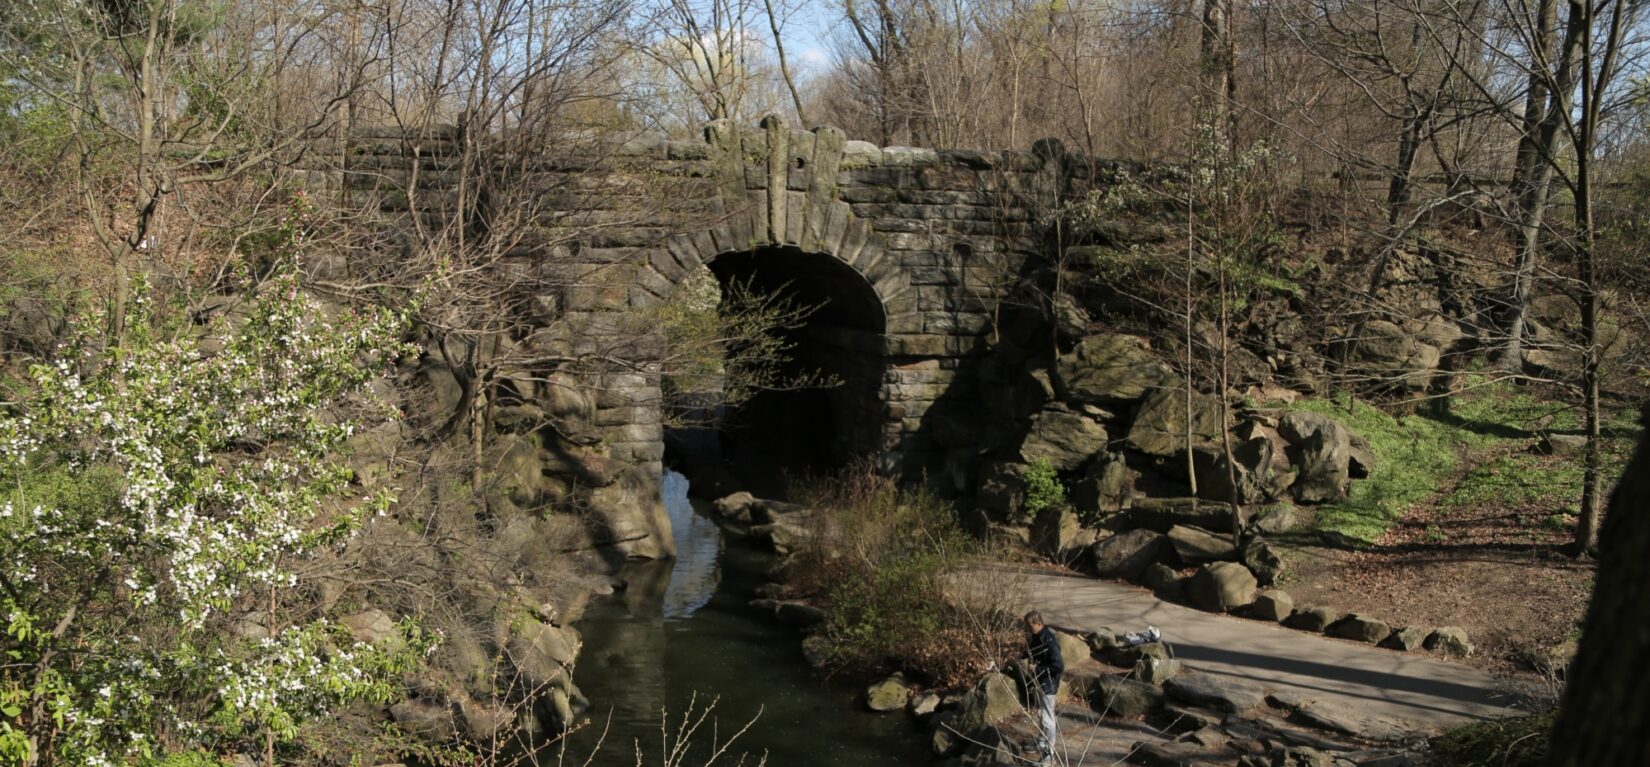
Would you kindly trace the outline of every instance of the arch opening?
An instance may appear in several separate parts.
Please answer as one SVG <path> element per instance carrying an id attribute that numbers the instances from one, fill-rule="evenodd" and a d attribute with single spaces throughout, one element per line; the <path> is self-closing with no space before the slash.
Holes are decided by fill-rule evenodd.
<path id="1" fill-rule="evenodd" d="M 838 469 L 858 456 L 875 455 L 883 440 L 881 391 L 884 368 L 882 350 L 886 321 L 883 305 L 871 285 L 851 267 L 828 254 L 772 246 L 721 254 L 706 264 L 721 288 L 724 312 L 734 292 L 781 299 L 787 306 L 805 309 L 807 314 L 792 327 L 775 332 L 787 349 L 773 371 L 777 383 L 829 379 L 832 385 L 786 386 L 762 389 L 738 404 L 719 408 L 712 419 L 698 427 L 667 431 L 665 461 L 699 480 L 714 466 L 717 480 L 772 497 L 782 496 L 786 478 L 817 475 Z"/>

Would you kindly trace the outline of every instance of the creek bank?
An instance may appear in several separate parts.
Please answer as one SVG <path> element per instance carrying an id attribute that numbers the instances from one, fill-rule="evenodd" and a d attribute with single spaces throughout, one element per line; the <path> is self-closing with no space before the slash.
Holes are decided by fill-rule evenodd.
<path id="1" fill-rule="evenodd" d="M 1425 764 L 1426 739 L 1334 703 L 1221 676 L 1199 673 L 1176 658 L 1173 646 L 1163 642 L 1130 643 L 1123 634 L 1109 629 L 1082 632 L 1059 629 L 1058 636 L 1069 667 L 1059 694 L 1063 733 L 1069 747 L 1075 734 L 1116 742 L 1118 758 L 1104 763 L 1177 764 L 1385 766 Z M 927 731 L 927 744 L 934 757 L 956 765 L 1010 764 L 1042 756 L 1025 745 L 1037 741 L 1023 667 L 1011 662 L 1000 671 L 985 672 L 958 688 L 933 689 L 902 673 L 871 679 L 861 689 L 860 706 L 889 718 L 909 720 Z M 806 509 L 743 495 L 727 497 L 714 507 L 727 526 L 775 548 L 796 543 L 778 530 L 805 530 Z M 783 587 L 772 585 L 761 587 L 755 604 L 803 634 L 804 652 L 817 656 L 817 621 L 825 615 L 815 603 L 782 599 Z M 1400 637 L 1406 645 L 1422 644 L 1434 631 L 1394 630 L 1377 620 L 1328 612 L 1318 630 L 1371 642 Z M 1286 594 L 1275 589 L 1257 589 L 1251 571 L 1235 561 L 1221 561 L 1197 572 L 1239 571 L 1248 576 L 1249 609 L 1268 609 L 1273 620 L 1293 614 Z M 1158 550 L 1162 557 L 1177 556 L 1166 535 L 1140 530 L 1162 542 Z M 1437 643 L 1457 635 L 1452 630 L 1439 630 Z"/>
<path id="2" fill-rule="evenodd" d="M 1393 767 L 1426 764 L 1426 740 L 1345 708 L 1302 695 L 1268 691 L 1250 682 L 1183 669 L 1174 659 L 1171 645 L 1155 642 L 1129 647 L 1120 634 L 1104 629 L 1094 633 L 1061 632 L 1063 647 L 1082 648 L 1068 651 L 1068 671 L 1060 689 L 1057 707 L 1061 716 L 1061 757 L 1070 763 L 1168 765 L 1321 765 L 1325 767 Z M 933 754 L 954 765 L 1013 764 L 1043 756 L 1028 744 L 1038 739 L 1032 715 L 1035 701 L 1025 695 L 1024 675 L 987 672 L 971 687 L 939 695 L 939 706 L 930 713 L 917 713 L 917 703 L 926 697 L 912 695 L 906 710 L 930 728 Z"/>

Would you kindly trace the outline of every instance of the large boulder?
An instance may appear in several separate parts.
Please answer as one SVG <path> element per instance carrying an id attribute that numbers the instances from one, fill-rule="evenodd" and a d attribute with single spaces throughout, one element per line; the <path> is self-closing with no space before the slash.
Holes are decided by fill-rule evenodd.
<path id="1" fill-rule="evenodd" d="M 925 719 L 933 715 L 938 709 L 941 702 L 941 697 L 939 693 L 931 691 L 926 691 L 911 697 L 908 708 L 908 713 L 918 719 Z"/>
<path id="2" fill-rule="evenodd" d="M 1407 652 L 1422 648 L 1429 633 L 1426 629 L 1415 627 L 1397 628 L 1385 639 L 1380 642 L 1378 646 L 1389 649 Z"/>
<path id="3" fill-rule="evenodd" d="M 1159 686 L 1180 672 L 1181 666 L 1179 661 L 1171 658 L 1151 657 L 1143 657 L 1134 667 L 1130 673 L 1132 678 L 1148 684 Z"/>
<path id="4" fill-rule="evenodd" d="M 1351 614 L 1336 622 L 1327 628 L 1326 633 L 1338 637 L 1372 644 L 1376 644 L 1387 638 L 1391 631 L 1390 625 L 1377 619 L 1357 614 Z"/>
<path id="5" fill-rule="evenodd" d="M 725 496 L 714 501 L 712 505 L 713 510 L 720 516 L 741 522 L 749 523 L 753 521 L 752 511 L 761 501 L 751 493 L 746 491 L 740 491 Z"/>
<path id="6" fill-rule="evenodd" d="M 384 611 L 375 608 L 341 618 L 340 622 L 358 642 L 373 644 L 398 635 L 396 621 Z"/>
<path id="7" fill-rule="evenodd" d="M 1297 607 L 1282 624 L 1288 628 L 1317 633 L 1321 633 L 1340 618 L 1341 614 L 1328 607 Z"/>
<path id="8" fill-rule="evenodd" d="M 1168 532 L 1167 537 L 1177 556 L 1183 564 L 1188 566 L 1217 561 L 1232 560 L 1237 558 L 1237 551 L 1230 537 L 1218 535 L 1201 528 L 1177 525 Z"/>
<path id="9" fill-rule="evenodd" d="M 419 698 L 410 698 L 389 706 L 389 715 L 401 731 L 428 743 L 442 743 L 451 741 L 459 732 L 450 705 Z"/>
<path id="10" fill-rule="evenodd" d="M 1217 562 L 1200 569 L 1189 578 L 1185 587 L 1188 598 L 1198 608 L 1214 612 L 1225 612 L 1248 605 L 1253 601 L 1257 588 L 1256 578 L 1243 565 L 1232 562 Z"/>
<path id="11" fill-rule="evenodd" d="M 69 326 L 61 306 L 47 299 L 31 297 L 16 297 L 7 302 L 0 314 L 0 351 L 18 351 L 37 357 L 47 357 L 56 349 L 59 339 L 63 337 Z M 213 304 L 221 306 L 229 303 L 231 299 L 219 297 Z M 209 346 L 203 338 L 202 347 Z M 219 349 L 222 342 L 218 341 Z"/>
<path id="12" fill-rule="evenodd" d="M 976 491 L 975 508 L 994 521 L 1006 521 L 1018 515 L 1025 498 L 1025 475 L 1028 468 L 1025 464 L 1016 463 L 995 462 L 985 465 L 980 472 Z"/>
<path id="13" fill-rule="evenodd" d="M 1265 701 L 1262 690 L 1244 682 L 1208 674 L 1180 674 L 1165 682 L 1164 689 L 1173 698 L 1195 706 L 1201 706 L 1229 713 L 1242 712 L 1259 706 Z"/>
<path id="14" fill-rule="evenodd" d="M 1172 370 L 1147 347 L 1145 341 L 1139 337 L 1116 334 L 1102 334 L 1086 337 L 1069 353 L 1059 357 L 1054 368 L 1056 386 L 1066 399 L 1078 402 L 1108 403 L 1134 401 L 1157 389 L 1173 384 L 1175 380 Z"/>
<path id="15" fill-rule="evenodd" d="M 1155 686 L 1144 682 L 1103 674 L 1098 679 L 1089 701 L 1094 710 L 1106 715 L 1128 718 L 1144 716 L 1152 713 L 1163 706 L 1164 692 Z"/>
<path id="16" fill-rule="evenodd" d="M 557 372 L 547 377 L 543 386 L 539 387 L 538 404 L 549 417 L 565 420 L 589 420 L 595 414 L 595 402 L 589 391 L 589 384 L 581 382 L 573 375 L 563 372 Z"/>
<path id="17" fill-rule="evenodd" d="M 558 735 L 566 733 L 576 724 L 574 702 L 568 686 L 559 685 L 549 689 L 547 694 L 540 697 L 534 707 L 538 722 L 548 733 Z"/>
<path id="18" fill-rule="evenodd" d="M 1071 471 L 1076 469 L 1106 447 L 1108 435 L 1104 427 L 1083 415 L 1057 410 L 1044 410 L 1033 417 L 1030 428 L 1020 447 L 1020 459 L 1028 464 L 1043 460 L 1058 471 Z"/>
<path id="19" fill-rule="evenodd" d="M 1252 529 L 1260 533 L 1278 535 L 1301 531 L 1309 525 L 1308 517 L 1291 503 L 1286 501 L 1266 506 L 1255 512 L 1249 523 Z M 1290 474 L 1290 479 L 1292 484 L 1294 474 Z"/>
<path id="20" fill-rule="evenodd" d="M 1284 591 L 1273 589 L 1267 589 L 1259 591 L 1246 613 L 1251 617 L 1276 623 L 1282 622 L 1291 615 L 1294 605 L 1292 597 Z"/>
<path id="21" fill-rule="evenodd" d="M 1290 461 L 1288 441 L 1273 426 L 1259 420 L 1247 420 L 1234 429 L 1233 435 L 1238 444 L 1247 446 L 1233 451 L 1241 468 L 1248 470 L 1253 489 L 1259 494 L 1258 500 L 1275 500 L 1284 496 L 1298 474 Z"/>
<path id="22" fill-rule="evenodd" d="M 993 725 L 1010 717 L 1022 710 L 1020 691 L 1014 679 L 1004 674 L 993 672 L 984 676 L 962 698 L 957 707 L 957 717 L 951 722 L 956 730 L 967 733 L 988 725 Z"/>
<path id="23" fill-rule="evenodd" d="M 581 641 L 577 631 L 570 627 L 559 627 L 541 621 L 536 618 L 523 616 L 516 619 L 507 646 L 508 657 L 512 660 L 525 688 L 534 690 L 547 688 L 568 681 L 581 646 Z"/>
<path id="24" fill-rule="evenodd" d="M 1168 645 L 1160 641 L 1137 644 L 1127 644 L 1117 641 L 1104 648 L 1097 651 L 1099 657 L 1108 664 L 1122 668 L 1132 669 L 1145 659 L 1169 660 L 1173 656 Z"/>
<path id="25" fill-rule="evenodd" d="M 1183 589 L 1179 575 L 1175 570 L 1162 563 L 1154 563 L 1145 570 L 1140 579 L 1141 584 L 1152 591 L 1158 598 L 1166 601 L 1177 602 L 1181 601 L 1184 597 Z"/>
<path id="26" fill-rule="evenodd" d="M 1039 554 L 1055 559 L 1060 558 L 1069 550 L 1082 531 L 1078 516 L 1068 505 L 1058 505 L 1044 508 L 1033 519 L 1029 533 L 1032 546 Z"/>
<path id="27" fill-rule="evenodd" d="M 1302 411 L 1289 413 L 1280 418 L 1277 432 L 1292 447 L 1288 450 L 1289 458 L 1294 460 L 1297 471 L 1304 474 L 1304 470 L 1300 468 L 1300 446 L 1315 437 L 1322 443 L 1339 447 L 1344 436 L 1348 474 L 1352 479 L 1368 477 L 1376 466 L 1376 456 L 1372 446 L 1366 438 L 1327 415 Z"/>
<path id="28" fill-rule="evenodd" d="M 1026 747 L 998 727 L 988 726 L 977 729 L 968 735 L 968 742 L 957 762 L 958 767 L 994 767 L 999 765 L 1016 767 L 1030 762 L 1026 757 Z"/>
<path id="29" fill-rule="evenodd" d="M 1211 443 L 1218 439 L 1222 430 L 1222 412 L 1219 399 L 1194 391 L 1191 398 L 1189 428 L 1186 390 L 1181 387 L 1154 390 L 1142 401 L 1126 438 L 1129 445 L 1140 452 L 1159 457 L 1173 457 L 1181 455 L 1187 447 L 1188 430 L 1193 444 Z"/>
<path id="30" fill-rule="evenodd" d="M 1260 434 L 1246 439 L 1234 436 L 1229 461 L 1223 446 L 1218 444 L 1196 446 L 1193 451 L 1193 469 L 1197 478 L 1197 490 L 1199 497 L 1219 501 L 1229 501 L 1235 498 L 1245 503 L 1259 502 L 1275 496 L 1278 490 L 1273 481 L 1274 453 L 1280 452 L 1271 439 Z"/>
<path id="31" fill-rule="evenodd" d="M 1233 531 L 1233 517 L 1232 508 L 1229 504 L 1192 498 L 1143 498 L 1135 500 L 1126 513 L 1129 526 L 1165 533 L 1177 525 L 1195 527 L 1220 533 L 1229 533 Z"/>
<path id="32" fill-rule="evenodd" d="M 463 734 L 472 742 L 481 743 L 497 742 L 517 732 L 515 713 L 511 706 L 494 703 L 483 703 L 472 699 L 468 695 L 458 698 L 458 721 L 462 723 Z"/>
<path id="33" fill-rule="evenodd" d="M 902 710 L 907 704 L 910 697 L 910 687 L 903 675 L 897 673 L 867 687 L 865 694 L 867 707 L 874 712 L 886 712 Z"/>
<path id="34" fill-rule="evenodd" d="M 1091 547 L 1091 559 L 1098 575 L 1102 577 L 1137 580 L 1147 567 L 1158 560 L 1165 540 L 1164 535 L 1148 530 L 1134 529 L 1100 540 Z"/>
<path id="35" fill-rule="evenodd" d="M 1405 730 L 1389 721 L 1368 716 L 1352 708 L 1328 700 L 1319 700 L 1311 693 L 1292 690 L 1279 690 L 1267 696 L 1267 702 L 1276 707 L 1290 712 L 1289 719 L 1293 722 L 1317 729 L 1347 735 L 1364 741 L 1387 742 L 1398 740 L 1406 736 Z"/>
<path id="36" fill-rule="evenodd" d="M 803 658 L 809 667 L 816 669 L 822 669 L 830 662 L 832 654 L 832 646 L 830 640 L 822 634 L 814 634 L 804 638 L 800 644 Z"/>
<path id="37" fill-rule="evenodd" d="M 596 528 L 598 542 L 611 546 L 618 553 L 637 559 L 659 559 L 674 556 L 675 546 L 670 519 L 660 495 L 656 481 L 645 468 L 635 467 L 625 471 L 612 485 L 598 489 L 590 494 L 587 511 Z"/>
<path id="38" fill-rule="evenodd" d="M 1433 631 L 1424 641 L 1424 648 L 1433 652 L 1456 657 L 1465 657 L 1471 655 L 1475 650 L 1474 646 L 1468 639 L 1467 631 L 1459 627 L 1441 627 Z"/>
<path id="39" fill-rule="evenodd" d="M 1118 511 L 1122 508 L 1132 490 L 1133 476 L 1121 453 L 1106 453 L 1092 462 L 1082 476 L 1071 484 L 1070 499 L 1075 507 L 1081 511 L 1094 513 Z"/>
<path id="40" fill-rule="evenodd" d="M 930 739 L 930 747 L 935 755 L 943 758 L 956 755 L 965 745 L 964 735 L 957 726 L 958 712 L 954 711 L 942 711 L 935 714 L 932 720 L 933 729 Z"/>
<path id="41" fill-rule="evenodd" d="M 1262 538 L 1256 537 L 1244 545 L 1241 560 L 1255 575 L 1261 587 L 1272 585 L 1283 572 L 1284 566 L 1282 558 L 1272 546 Z"/>
<path id="42" fill-rule="evenodd" d="M 1345 499 L 1350 486 L 1352 457 L 1351 431 L 1333 419 L 1316 413 L 1292 412 L 1280 420 L 1279 432 L 1290 442 L 1298 474 L 1291 491 L 1297 500 L 1304 503 L 1319 503 Z"/>
<path id="43" fill-rule="evenodd" d="M 1092 651 L 1087 639 L 1077 634 L 1065 631 L 1056 630 L 1054 633 L 1065 665 L 1071 667 L 1091 657 Z"/>
<path id="44" fill-rule="evenodd" d="M 1399 325 L 1383 320 L 1370 320 L 1362 324 L 1359 337 L 1352 341 L 1349 363 L 1354 372 L 1374 378 L 1379 383 L 1410 389 L 1424 388 L 1430 378 L 1430 372 L 1437 369 L 1442 357 L 1441 348 L 1425 342 Z"/>

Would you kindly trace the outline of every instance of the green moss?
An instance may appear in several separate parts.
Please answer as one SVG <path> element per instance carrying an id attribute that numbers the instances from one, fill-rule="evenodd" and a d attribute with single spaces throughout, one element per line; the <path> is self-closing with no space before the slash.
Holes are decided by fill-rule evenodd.
<path id="1" fill-rule="evenodd" d="M 1449 731 L 1431 741 L 1434 753 L 1442 767 L 1535 767 L 1544 763 L 1548 744 L 1548 736 L 1557 712 L 1548 712 L 1523 717 L 1472 723 Z"/>

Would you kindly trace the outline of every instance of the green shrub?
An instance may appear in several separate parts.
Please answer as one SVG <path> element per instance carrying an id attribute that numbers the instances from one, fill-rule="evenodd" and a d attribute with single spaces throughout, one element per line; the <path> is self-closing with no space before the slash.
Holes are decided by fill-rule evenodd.
<path id="1" fill-rule="evenodd" d="M 1034 517 L 1045 509 L 1064 504 L 1066 500 L 1065 489 L 1049 460 L 1040 458 L 1032 461 L 1023 478 L 1025 486 L 1025 498 L 1022 509 L 1025 517 Z"/>
<path id="2" fill-rule="evenodd" d="M 786 582 L 791 591 L 817 597 L 827 616 L 819 634 L 827 641 L 827 662 L 836 670 L 859 674 L 900 669 L 937 684 L 957 684 L 984 662 L 1000 630 L 1012 627 L 1006 616 L 956 598 L 954 576 L 977 548 L 962 530 L 951 507 L 924 489 L 901 488 L 892 480 L 861 466 L 794 494 L 821 513 L 822 522 L 787 569 Z"/>

